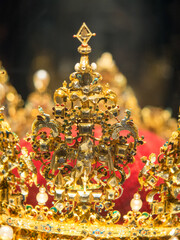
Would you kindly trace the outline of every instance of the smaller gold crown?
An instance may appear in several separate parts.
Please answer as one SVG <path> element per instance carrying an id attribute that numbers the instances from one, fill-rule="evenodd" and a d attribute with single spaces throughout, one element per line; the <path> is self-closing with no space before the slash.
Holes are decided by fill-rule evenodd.
<path id="1" fill-rule="evenodd" d="M 97 61 L 97 68 L 102 75 L 103 79 L 102 80 L 102 84 L 109 83 L 112 90 L 117 94 L 118 98 L 118 102 L 117 102 L 121 109 L 121 111 L 124 109 L 133 109 L 132 116 L 135 122 L 139 128 L 143 129 L 147 129 L 147 130 L 155 133 L 160 136 L 164 139 L 168 140 L 171 135 L 172 131 L 176 129 L 177 124 L 177 120 L 174 118 L 172 118 L 172 112 L 168 109 L 163 109 L 159 107 L 151 106 L 146 106 L 141 108 L 138 103 L 138 96 L 136 97 L 135 93 L 132 88 L 128 84 L 128 82 L 126 78 L 119 70 L 115 63 L 111 54 L 105 51 Z"/>

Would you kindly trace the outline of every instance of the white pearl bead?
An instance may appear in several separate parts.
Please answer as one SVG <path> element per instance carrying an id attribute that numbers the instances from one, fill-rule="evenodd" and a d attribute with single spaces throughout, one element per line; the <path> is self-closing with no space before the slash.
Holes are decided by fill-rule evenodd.
<path id="1" fill-rule="evenodd" d="M 49 73 L 45 70 L 41 69 L 41 70 L 36 71 L 33 76 L 33 80 L 35 88 L 39 91 L 45 91 L 50 81 L 50 77 Z"/>
<path id="2" fill-rule="evenodd" d="M 78 72 L 80 67 L 80 63 L 76 63 L 74 68 L 76 72 Z"/>
<path id="3" fill-rule="evenodd" d="M 179 240 L 179 238 L 175 236 L 173 236 L 168 240 Z"/>
<path id="4" fill-rule="evenodd" d="M 137 193 L 134 194 L 134 199 L 140 199 L 140 195 Z"/>
<path id="5" fill-rule="evenodd" d="M 7 239 L 5 240 L 9 240 L 13 239 L 13 231 L 12 227 L 11 227 L 7 225 L 3 226 L 1 226 L 0 231 L 0 237 L 2 240 Z"/>
<path id="6" fill-rule="evenodd" d="M 39 205 L 45 205 L 46 201 L 47 203 L 48 197 L 48 193 L 47 195 L 46 190 L 44 186 L 42 186 L 41 188 L 40 186 L 39 192 L 36 197 L 37 200 Z"/>
<path id="7" fill-rule="evenodd" d="M 141 201 L 140 196 L 137 192 L 136 194 L 135 192 L 134 197 L 131 201 L 130 204 L 132 211 L 136 211 L 135 212 L 140 210 L 140 209 L 142 206 L 142 199 Z"/>
<path id="8" fill-rule="evenodd" d="M 95 71 L 97 68 L 96 62 L 95 64 L 94 61 L 91 65 L 92 70 Z"/>

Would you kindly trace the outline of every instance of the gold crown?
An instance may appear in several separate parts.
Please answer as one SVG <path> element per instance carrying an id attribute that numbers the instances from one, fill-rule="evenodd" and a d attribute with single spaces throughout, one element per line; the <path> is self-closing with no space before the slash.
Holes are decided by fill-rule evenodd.
<path id="1" fill-rule="evenodd" d="M 32 125 L 32 132 L 27 135 L 26 140 L 29 150 L 25 147 L 21 147 L 17 135 L 11 131 L 9 124 L 4 119 L 3 108 L 0 109 L 0 217 L 1 224 L 0 231 L 0 240 L 15 240 L 30 239 L 39 240 L 72 239 L 76 240 L 111 239 L 177 239 L 180 234 L 180 224 L 178 214 L 180 210 L 180 201 L 178 200 L 180 191 L 180 123 L 170 139 L 161 149 L 157 165 L 155 162 L 156 158 L 155 154 L 151 154 L 148 158 L 144 157 L 141 159 L 145 164 L 139 175 L 140 188 L 130 203 L 132 210 L 122 217 L 120 212 L 114 209 L 114 200 L 121 197 L 123 190 L 123 184 L 130 175 L 129 163 L 133 164 L 138 146 L 143 144 L 143 138 L 138 136 L 138 130 L 131 117 L 131 112 L 126 109 L 124 117 L 121 121 L 117 118 L 120 112 L 116 96 L 107 83 L 104 87 L 100 83 L 102 76 L 97 72 L 95 63 L 90 64 L 88 55 L 91 51 L 88 42 L 93 35 L 84 22 L 76 36 L 82 43 L 78 49 L 81 55 L 80 62 L 75 65 L 75 72 L 70 75 L 69 88 L 65 80 L 63 86 L 55 91 L 54 96 L 53 119 L 39 106 L 39 114 Z M 147 201 L 151 207 L 150 213 L 140 211 L 142 204 L 139 191 L 144 188 L 148 190 Z M 39 188 L 39 192 L 36 196 L 37 202 L 36 206 L 26 204 L 26 197 L 35 197 L 31 190 L 32 184 Z M 37 176 L 42 176 L 45 184 L 40 186 Z M 51 207 L 46 205 L 49 197 L 53 198 Z M 123 224 L 118 222 L 123 218 Z M 157 194 L 159 198 L 153 197 Z"/>
<path id="2" fill-rule="evenodd" d="M 121 113 L 126 109 L 133 109 L 132 116 L 138 127 L 142 129 L 146 129 L 151 132 L 153 132 L 165 139 L 169 139 L 172 132 L 176 129 L 177 123 L 176 119 L 172 117 L 171 109 L 163 109 L 159 107 L 147 106 L 141 109 L 138 103 L 138 101 L 132 88 L 127 83 L 126 77 L 119 71 L 111 54 L 106 52 L 97 60 L 97 68 L 99 73 L 102 74 L 102 85 L 109 84 L 111 89 L 117 94 L 118 98 L 117 103 L 120 107 Z M 44 69 L 38 69 L 33 75 L 34 92 L 33 92 L 27 97 L 27 101 L 23 104 L 23 100 L 14 87 L 10 84 L 8 75 L 0 61 L 0 104 L 6 106 L 5 111 L 6 117 L 12 128 L 12 131 L 16 132 L 21 140 L 30 129 L 33 122 L 38 113 L 39 102 L 46 113 L 51 114 L 53 105 L 52 95 L 50 93 L 48 87 L 50 80 L 50 74 Z M 86 39 L 81 38 L 84 30 L 82 26 L 77 35 L 73 35 L 78 37 L 82 43 L 90 40 L 91 36 L 90 31 L 86 25 Z M 118 117 L 120 120 L 122 117 L 122 113 Z M 96 34 L 92 34 L 93 37 Z"/>

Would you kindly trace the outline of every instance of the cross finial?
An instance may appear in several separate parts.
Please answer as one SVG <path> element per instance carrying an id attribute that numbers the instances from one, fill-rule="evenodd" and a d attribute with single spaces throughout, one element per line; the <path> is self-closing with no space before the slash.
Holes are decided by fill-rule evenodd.
<path id="1" fill-rule="evenodd" d="M 76 37 L 83 45 L 87 45 L 87 44 L 91 37 L 96 35 L 96 34 L 91 32 L 85 23 L 84 22 L 76 35 L 73 35 L 73 37 Z"/>

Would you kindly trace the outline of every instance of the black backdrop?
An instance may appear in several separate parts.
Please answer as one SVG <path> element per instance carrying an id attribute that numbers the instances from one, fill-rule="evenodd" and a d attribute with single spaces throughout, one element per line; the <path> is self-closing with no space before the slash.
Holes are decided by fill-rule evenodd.
<path id="1" fill-rule="evenodd" d="M 105 50 L 111 52 L 120 70 L 124 73 L 128 80 L 128 82 L 134 89 L 141 106 L 150 105 L 160 106 L 164 108 L 172 108 L 174 117 L 177 117 L 178 106 L 180 103 L 180 71 L 179 66 L 180 46 L 179 23 L 179 12 L 180 0 L 174 0 L 87 0 L 0 0 L 0 57 L 10 76 L 10 80 L 25 100 L 32 87 L 32 78 L 33 72 L 39 68 L 45 68 L 50 72 L 51 78 L 51 87 L 52 91 L 57 87 L 59 87 L 64 79 L 68 79 L 69 74 L 73 71 L 73 66 L 79 60 L 79 55 L 76 50 L 79 44 L 77 40 L 72 38 L 72 34 L 76 34 L 83 21 L 85 21 L 92 32 L 96 32 L 97 36 L 90 41 L 93 51 L 91 55 L 91 60 L 96 61 Z"/>

